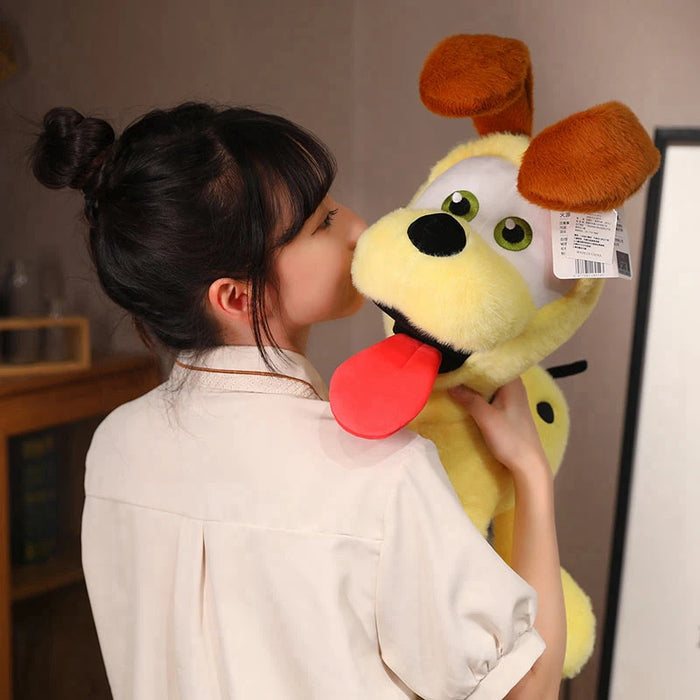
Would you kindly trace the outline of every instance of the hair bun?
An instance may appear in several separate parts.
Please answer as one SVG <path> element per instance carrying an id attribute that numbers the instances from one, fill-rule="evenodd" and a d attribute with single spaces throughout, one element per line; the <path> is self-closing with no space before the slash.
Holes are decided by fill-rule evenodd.
<path id="1" fill-rule="evenodd" d="M 93 118 L 86 118 L 75 110 L 68 108 L 54 108 L 45 115 L 43 122 L 43 130 L 34 147 L 32 157 L 32 167 L 35 177 L 44 185 L 51 188 L 69 187 L 86 190 L 93 190 L 95 183 L 92 182 L 102 162 L 100 157 L 115 140 L 114 130 L 105 120 Z"/>

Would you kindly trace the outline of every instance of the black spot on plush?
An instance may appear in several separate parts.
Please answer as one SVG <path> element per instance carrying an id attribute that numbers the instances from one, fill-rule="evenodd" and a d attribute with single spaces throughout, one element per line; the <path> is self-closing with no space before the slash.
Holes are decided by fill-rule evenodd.
<path id="1" fill-rule="evenodd" d="M 542 420 L 549 424 L 553 423 L 555 418 L 553 409 L 550 403 L 543 401 L 538 403 L 536 408 L 538 414 Z"/>

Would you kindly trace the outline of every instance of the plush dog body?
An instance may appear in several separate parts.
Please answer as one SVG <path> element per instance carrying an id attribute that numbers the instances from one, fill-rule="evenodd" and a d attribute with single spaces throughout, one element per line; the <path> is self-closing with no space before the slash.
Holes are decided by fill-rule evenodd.
<path id="1" fill-rule="evenodd" d="M 552 271 L 551 211 L 598 212 L 618 207 L 638 189 L 658 165 L 658 153 L 635 116 L 620 103 L 608 103 L 570 117 L 532 137 L 532 79 L 528 50 L 521 42 L 496 37 L 459 35 L 442 41 L 429 56 L 421 76 L 421 96 L 427 107 L 445 116 L 471 116 L 482 138 L 459 146 L 439 161 L 408 205 L 385 216 L 369 228 L 358 241 L 353 264 L 355 286 L 384 311 L 387 333 L 404 334 L 437 351 L 439 367 L 426 405 L 409 426 L 433 442 L 467 513 L 485 537 L 492 525 L 496 549 L 508 561 L 512 543 L 513 487 L 510 475 L 489 453 L 473 420 L 449 397 L 448 388 L 464 383 L 488 398 L 501 386 L 522 375 L 533 413 L 552 470 L 557 471 L 565 450 L 569 424 L 566 401 L 554 381 L 538 364 L 569 338 L 591 313 L 602 290 L 602 279 L 557 280 Z M 567 611 L 568 635 L 564 676 L 575 676 L 592 652 L 595 622 L 588 598 L 566 572 L 562 571 Z M 389 388 L 379 403 L 388 414 L 392 392 Z M 330 405 L 334 405 L 333 380 Z"/>
<path id="2" fill-rule="evenodd" d="M 533 415 L 550 463 L 556 473 L 565 450 L 569 424 L 567 405 L 554 380 L 536 364 L 567 340 L 592 311 L 602 289 L 602 280 L 563 282 L 553 277 L 549 211 L 528 202 L 517 191 L 518 165 L 530 142 L 526 137 L 498 134 L 458 147 L 437 164 L 408 207 L 384 217 L 360 237 L 352 270 L 356 287 L 394 316 L 401 314 L 423 333 L 469 355 L 462 366 L 438 375 L 427 405 L 409 426 L 436 444 L 443 464 L 468 515 L 485 537 L 493 522 L 494 546 L 508 562 L 512 543 L 513 486 L 509 472 L 491 456 L 474 421 L 449 396 L 446 389 L 464 383 L 488 397 L 508 381 L 522 375 L 532 406 Z M 588 597 L 564 570 L 568 633 L 565 676 L 575 676 L 592 652 L 596 624 Z M 463 227 L 469 243 L 461 253 L 448 256 L 431 256 L 420 251 L 405 233 L 417 220 L 435 215 L 449 217 Z M 527 249 L 511 251 L 500 246 L 493 233 L 502 220 L 512 217 L 529 224 L 533 239 Z M 443 202 L 459 191 L 472 193 L 479 206 L 479 212 L 468 222 L 442 209 Z M 536 410 L 541 403 L 552 407 L 553 422 L 544 421 Z M 387 330 L 391 332 L 396 320 L 386 315 Z"/>

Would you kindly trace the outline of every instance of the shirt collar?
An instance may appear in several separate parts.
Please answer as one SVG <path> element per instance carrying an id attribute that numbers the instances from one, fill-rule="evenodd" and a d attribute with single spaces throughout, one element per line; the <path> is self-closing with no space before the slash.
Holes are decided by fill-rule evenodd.
<path id="1" fill-rule="evenodd" d="M 305 356 L 289 350 L 282 350 L 280 356 L 270 348 L 269 356 L 276 369 L 272 370 L 266 366 L 257 346 L 221 346 L 197 355 L 186 353 L 179 354 L 170 376 L 172 381 L 178 382 L 183 380 L 194 385 L 216 390 L 261 393 L 285 394 L 303 398 L 328 400 L 328 391 L 324 381 Z"/>

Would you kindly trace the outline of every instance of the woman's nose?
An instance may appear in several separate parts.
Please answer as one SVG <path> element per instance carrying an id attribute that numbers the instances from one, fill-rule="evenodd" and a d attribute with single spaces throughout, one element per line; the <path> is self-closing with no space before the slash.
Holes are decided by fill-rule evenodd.
<path id="1" fill-rule="evenodd" d="M 348 210 L 351 220 L 349 223 L 349 242 L 352 249 L 354 249 L 360 236 L 367 227 L 367 223 L 360 217 L 350 210 Z"/>

